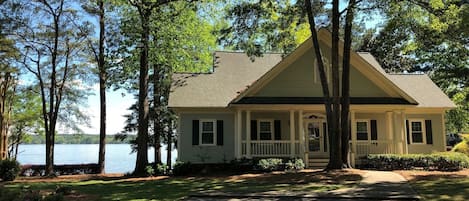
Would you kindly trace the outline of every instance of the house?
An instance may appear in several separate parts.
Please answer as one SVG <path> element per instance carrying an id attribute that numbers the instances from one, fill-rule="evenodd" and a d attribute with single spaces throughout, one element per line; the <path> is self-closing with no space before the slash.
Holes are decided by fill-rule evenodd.
<path id="1" fill-rule="evenodd" d="M 278 157 L 299 157 L 311 166 L 325 165 L 328 161 L 329 153 L 325 113 L 322 97 L 322 92 L 311 41 L 310 38 L 285 58 L 278 54 L 266 54 L 252 62 L 246 54 L 237 52 L 215 52 L 213 72 L 205 74 L 176 74 L 169 99 L 169 106 L 179 115 L 178 130 L 178 160 L 196 163 L 222 163 L 237 158 Z M 350 141 L 351 155 L 354 159 L 370 153 L 427 153 L 445 151 L 445 111 L 455 107 L 454 103 L 424 74 L 387 74 L 370 53 L 351 52 L 351 137 Z M 329 68 L 331 35 L 327 30 L 321 29 L 318 34 L 326 65 L 329 82 L 331 77 Z"/>

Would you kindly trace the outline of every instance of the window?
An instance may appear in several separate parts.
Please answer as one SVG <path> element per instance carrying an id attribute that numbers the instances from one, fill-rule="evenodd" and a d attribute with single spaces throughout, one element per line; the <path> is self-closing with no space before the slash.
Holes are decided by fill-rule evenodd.
<path id="1" fill-rule="evenodd" d="M 369 138 L 369 130 L 368 125 L 369 125 L 367 120 L 357 120 L 356 123 L 356 130 L 357 140 L 368 140 Z"/>
<path id="2" fill-rule="evenodd" d="M 200 140 L 200 145 L 215 145 L 216 139 L 216 121 L 214 120 L 201 120 L 200 122 L 201 126 L 200 127 L 201 131 Z"/>
<path id="3" fill-rule="evenodd" d="M 270 140 L 274 139 L 273 136 L 273 125 L 272 120 L 260 120 L 258 121 L 259 123 L 258 127 L 259 129 L 259 134 L 260 140 Z"/>
<path id="4" fill-rule="evenodd" d="M 423 120 L 409 120 L 411 136 L 410 140 L 412 141 L 409 143 L 418 144 L 424 144 L 425 142 L 424 134 L 425 132 L 424 124 Z"/>

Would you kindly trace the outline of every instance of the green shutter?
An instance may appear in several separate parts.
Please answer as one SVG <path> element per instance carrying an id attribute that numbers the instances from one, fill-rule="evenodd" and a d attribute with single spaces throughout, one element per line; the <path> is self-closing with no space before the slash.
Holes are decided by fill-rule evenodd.
<path id="1" fill-rule="evenodd" d="M 275 140 L 281 140 L 281 121 L 279 120 L 274 120 L 274 132 Z"/>
<path id="2" fill-rule="evenodd" d="M 433 144 L 432 128 L 432 124 L 431 120 L 425 120 L 425 124 L 426 138 L 426 143 L 429 144 Z"/>
<path id="3" fill-rule="evenodd" d="M 251 120 L 251 126 L 250 124 L 251 129 L 250 127 L 251 131 L 251 140 L 257 140 L 257 121 L 255 120 Z"/>
<path id="4" fill-rule="evenodd" d="M 192 145 L 199 145 L 199 120 L 193 120 L 192 123 Z"/>
<path id="5" fill-rule="evenodd" d="M 377 138 L 377 120 L 371 120 L 370 123 L 371 123 L 370 128 L 371 126 L 371 140 L 377 140 L 378 136 Z"/>
<path id="6" fill-rule="evenodd" d="M 224 129 L 223 126 L 223 120 L 217 120 L 217 145 L 218 145 L 222 146 L 224 141 L 223 134 Z"/>

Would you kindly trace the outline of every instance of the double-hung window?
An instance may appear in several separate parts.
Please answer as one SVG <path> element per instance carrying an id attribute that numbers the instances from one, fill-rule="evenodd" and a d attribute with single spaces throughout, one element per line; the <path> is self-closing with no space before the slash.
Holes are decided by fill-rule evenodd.
<path id="1" fill-rule="evenodd" d="M 259 134 L 260 140 L 270 140 L 274 139 L 273 136 L 274 132 L 273 131 L 273 121 L 271 120 L 259 120 L 259 127 L 258 125 L 259 130 Z"/>
<path id="2" fill-rule="evenodd" d="M 216 120 L 201 120 L 200 123 L 201 134 L 200 137 L 200 145 L 215 145 L 216 141 Z"/>
<path id="3" fill-rule="evenodd" d="M 425 139 L 424 135 L 425 131 L 424 122 L 423 120 L 409 120 L 409 125 L 411 134 L 411 138 L 410 139 L 412 144 L 425 144 Z"/>
<path id="4" fill-rule="evenodd" d="M 370 132 L 369 129 L 369 124 L 367 120 L 357 120 L 356 123 L 356 130 L 357 140 L 360 140 L 365 141 L 369 139 Z"/>

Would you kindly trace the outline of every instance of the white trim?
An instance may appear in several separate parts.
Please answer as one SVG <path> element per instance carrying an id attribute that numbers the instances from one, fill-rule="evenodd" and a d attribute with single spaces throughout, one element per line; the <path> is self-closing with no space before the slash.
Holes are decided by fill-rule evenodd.
<path id="1" fill-rule="evenodd" d="M 356 130 L 355 130 L 356 132 L 355 133 L 357 137 L 357 141 L 359 142 L 370 141 L 371 139 L 371 130 L 370 119 L 356 119 L 355 122 L 355 126 Z M 367 135 L 367 140 L 362 140 L 358 139 L 358 128 L 357 124 L 360 122 L 364 122 L 366 123 Z"/>
<path id="2" fill-rule="evenodd" d="M 410 143 L 411 144 L 418 145 L 422 144 L 426 144 L 426 131 L 425 120 L 423 119 L 408 119 L 408 126 L 407 124 L 410 133 L 406 133 L 409 135 Z M 422 142 L 413 142 L 413 129 L 412 124 L 413 122 L 417 122 L 421 123 L 421 131 L 420 131 L 422 135 Z"/>
<path id="3" fill-rule="evenodd" d="M 264 141 L 261 138 L 261 125 L 260 127 L 261 122 L 266 122 L 270 123 L 270 129 L 271 139 L 269 140 L 275 140 L 274 129 L 274 120 L 272 119 L 256 119 L 257 123 L 257 127 L 258 139 L 255 140 L 258 141 Z"/>
<path id="4" fill-rule="evenodd" d="M 200 119 L 199 122 L 199 146 L 216 146 L 217 144 L 217 121 L 214 119 Z M 204 144 L 202 140 L 203 130 L 203 123 L 205 123 L 206 122 L 210 122 L 214 125 L 212 126 L 213 132 L 213 143 L 211 144 Z"/>

